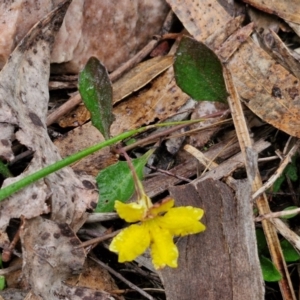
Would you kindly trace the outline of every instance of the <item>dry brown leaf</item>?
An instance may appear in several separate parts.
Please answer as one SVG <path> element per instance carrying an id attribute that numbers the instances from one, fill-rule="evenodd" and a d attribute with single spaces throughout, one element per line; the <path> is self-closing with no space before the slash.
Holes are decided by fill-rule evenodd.
<path id="1" fill-rule="evenodd" d="M 183 24 L 186 30 L 195 38 L 200 41 L 204 41 L 211 35 L 221 28 L 224 28 L 231 19 L 230 15 L 226 11 L 217 1 L 213 0 L 206 0 L 201 2 L 192 0 L 185 0 L 184 2 L 180 0 L 167 0 L 167 2 Z"/>
<path id="2" fill-rule="evenodd" d="M 104 292 L 96 291 L 90 289 L 78 287 L 69 287 L 62 282 L 72 275 L 81 273 L 85 259 L 85 252 L 83 247 L 78 247 L 81 243 L 72 230 L 66 223 L 58 223 L 39 217 L 25 221 L 24 227 L 21 231 L 20 235 L 22 243 L 23 263 L 23 273 L 31 288 L 33 294 L 44 299 L 84 299 L 84 296 L 98 296 L 98 298 L 91 298 L 102 300 L 113 299 L 110 295 Z"/>
<path id="3" fill-rule="evenodd" d="M 298 79 L 300 79 L 299 56 L 292 51 L 294 50 L 290 50 L 275 32 L 271 30 L 269 30 L 269 31 L 265 33 L 263 40 L 264 44 L 267 48 L 268 49 L 271 56 L 272 56 L 283 65 L 286 69 L 291 71 Z M 297 55 L 297 57 L 294 56 Z"/>
<path id="4" fill-rule="evenodd" d="M 300 24 L 300 16 L 298 12 L 299 10 L 299 1 L 297 0 L 282 1 L 280 0 L 263 0 L 265 1 L 257 0 L 242 0 L 245 2 L 257 8 L 258 9 L 268 13 L 276 15 L 280 17 L 286 21 L 293 22 L 299 24 Z"/>
<path id="5" fill-rule="evenodd" d="M 152 59 L 147 60 L 141 63 L 131 70 L 121 78 L 113 84 L 113 102 L 114 104 L 123 99 L 134 92 L 140 89 L 148 83 L 154 78 L 171 66 L 173 62 L 173 56 L 165 56 L 161 57 L 156 57 Z"/>
<path id="6" fill-rule="evenodd" d="M 162 25 L 169 9 L 164 0 L 154 0 L 150 2 L 146 0 L 134 1 L 129 0 L 117 1 L 81 0 L 73 0 L 61 29 L 56 39 L 51 58 L 53 64 L 53 70 L 60 73 L 78 73 L 83 67 L 90 56 L 96 56 L 105 64 L 110 71 L 115 69 L 130 58 L 146 44 L 155 34 L 159 34 Z M 0 30 L 1 34 L 0 49 L 0 67 L 1 69 L 12 51 L 33 25 L 58 5 L 62 0 L 20 0 L 16 1 L 1 1 L 0 8 Z"/>
<path id="7" fill-rule="evenodd" d="M 12 128 L 12 132 L 16 131 L 15 136 L 21 143 L 34 152 L 33 157 L 26 170 L 19 176 L 5 180 L 3 186 L 10 184 L 60 159 L 57 149 L 53 144 L 48 135 L 45 123 L 48 106 L 48 88 L 50 53 L 50 48 L 54 39 L 54 35 L 59 28 L 70 1 L 65 1 L 61 7 L 53 11 L 34 27 L 18 46 L 11 56 L 9 61 L 2 70 L 0 74 L 0 101 L 2 109 L 0 111 L 0 128 L 9 126 Z M 51 204 L 52 219 L 59 222 L 66 222 L 74 228 L 80 227 L 85 217 L 85 211 L 92 208 L 97 201 L 97 194 L 94 189 L 85 188 L 85 184 L 76 177 L 71 168 L 66 168 L 37 182 L 1 202 L 0 206 L 1 216 L 0 224 L 1 234 L 0 242 L 1 246 L 8 242 L 5 230 L 11 218 L 18 218 L 22 215 L 26 218 L 31 218 L 45 213 L 49 213 Z M 14 139 L 13 134 L 7 140 Z"/>
<path id="8" fill-rule="evenodd" d="M 266 52 L 253 43 L 250 38 L 240 48 L 228 62 L 228 66 L 233 76 L 234 83 L 241 98 L 253 112 L 265 121 L 271 124 L 275 127 L 293 136 L 300 137 L 300 105 L 299 80 L 290 73 L 269 56 Z"/>
<path id="9" fill-rule="evenodd" d="M 73 286 L 85 287 L 89 288 L 93 290 L 104 291 L 111 293 L 116 290 L 118 290 L 118 288 L 108 271 L 95 262 L 88 258 L 87 258 L 83 266 L 83 270 L 79 276 L 73 276 L 66 280 L 66 284 Z M 120 299 L 124 299 L 121 296 Z"/>
<path id="10" fill-rule="evenodd" d="M 59 126 L 63 128 L 68 127 L 77 127 L 82 125 L 90 119 L 90 113 L 82 103 L 79 105 L 73 110 L 69 113 L 64 116 L 60 119 L 58 121 Z"/>

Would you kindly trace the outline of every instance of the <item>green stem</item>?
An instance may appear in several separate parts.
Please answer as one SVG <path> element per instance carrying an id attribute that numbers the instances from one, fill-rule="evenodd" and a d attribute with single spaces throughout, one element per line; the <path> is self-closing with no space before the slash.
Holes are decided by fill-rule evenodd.
<path id="1" fill-rule="evenodd" d="M 79 152 L 69 156 L 42 169 L 32 174 L 28 175 L 22 179 L 7 186 L 1 189 L 0 190 L 0 201 L 1 201 L 12 195 L 14 193 L 39 180 L 65 167 L 70 165 L 95 152 L 105 147 L 110 146 L 134 135 L 142 132 L 152 128 L 174 125 L 183 124 L 190 124 L 204 120 L 200 119 L 202 120 L 184 121 L 174 122 L 158 124 L 148 126 L 126 132 L 121 134 L 106 141 L 97 144 L 87 148 Z"/>
<path id="2" fill-rule="evenodd" d="M 29 175 L 24 178 L 1 189 L 0 190 L 0 201 L 1 201 L 10 196 L 14 193 L 35 182 L 65 167 L 70 165 L 95 152 L 105 147 L 110 146 L 114 144 L 132 136 L 154 127 L 152 126 L 148 126 L 146 127 L 142 127 L 138 129 L 129 131 L 121 134 L 106 141 L 97 144 L 92 146 L 72 155 L 67 157 L 44 168 L 34 173 Z"/>

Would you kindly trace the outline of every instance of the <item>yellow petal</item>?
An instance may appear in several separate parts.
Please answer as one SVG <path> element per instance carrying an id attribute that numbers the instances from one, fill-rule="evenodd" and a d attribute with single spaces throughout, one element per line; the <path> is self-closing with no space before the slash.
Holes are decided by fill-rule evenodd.
<path id="1" fill-rule="evenodd" d="M 119 254 L 118 261 L 121 262 L 131 261 L 140 255 L 149 247 L 150 243 L 150 236 L 149 232 L 145 226 L 141 225 L 134 224 L 123 230 L 116 236 L 113 239 L 109 247 L 109 250 Z"/>
<path id="2" fill-rule="evenodd" d="M 120 217 L 126 221 L 127 222 L 136 222 L 141 220 L 145 214 L 146 212 L 146 207 L 140 204 L 134 203 L 125 204 L 117 200 L 115 202 L 115 208 Z"/>
<path id="3" fill-rule="evenodd" d="M 164 268 L 166 265 L 173 268 L 177 268 L 178 250 L 176 246 L 173 241 L 173 237 L 168 230 L 159 228 L 156 224 L 155 226 L 151 226 L 150 230 L 151 240 L 152 242 L 150 246 L 151 250 L 152 261 L 155 268 L 158 269 Z"/>
<path id="4" fill-rule="evenodd" d="M 157 217 L 157 224 L 163 228 L 168 229 L 171 234 L 184 236 L 185 235 L 198 233 L 205 230 L 206 227 L 199 221 L 205 212 L 201 209 L 190 206 L 180 207 L 171 208 L 165 215 L 161 217 Z"/>
<path id="5" fill-rule="evenodd" d="M 157 203 L 152 206 L 149 210 L 148 215 L 152 216 L 156 216 L 160 213 L 162 213 L 166 212 L 171 209 L 174 205 L 174 199 L 168 198 L 161 203 Z"/>

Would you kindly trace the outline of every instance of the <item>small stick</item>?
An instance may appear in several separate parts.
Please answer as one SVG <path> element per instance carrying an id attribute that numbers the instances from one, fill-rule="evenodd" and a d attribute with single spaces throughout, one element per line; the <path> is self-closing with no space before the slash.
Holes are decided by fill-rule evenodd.
<path id="1" fill-rule="evenodd" d="M 298 149 L 300 144 L 300 140 L 298 140 L 294 145 L 286 156 L 282 161 L 280 165 L 273 175 L 254 193 L 253 192 L 252 199 L 254 200 L 259 196 L 262 194 L 273 185 L 275 181 L 279 178 L 286 167 L 291 161 L 292 157 L 294 156 Z"/>
<path id="2" fill-rule="evenodd" d="M 175 174 L 166 170 L 160 169 L 153 166 L 151 166 L 147 164 L 146 166 L 151 169 L 164 174 L 174 177 L 186 182 L 191 182 L 193 181 L 189 179 Z"/>
<path id="3" fill-rule="evenodd" d="M 300 212 L 300 208 L 296 208 L 296 209 L 287 210 L 283 211 L 268 213 L 269 214 L 260 215 L 257 217 L 255 219 L 256 222 L 259 222 L 265 219 L 275 218 L 282 217 L 294 214 L 298 214 Z"/>
<path id="4" fill-rule="evenodd" d="M 78 246 L 74 248 L 76 249 L 89 246 L 94 244 L 102 242 L 115 236 L 120 232 L 123 230 L 121 229 L 116 231 L 115 231 L 93 239 L 91 239 L 85 242 L 83 242 Z"/>
<path id="5" fill-rule="evenodd" d="M 129 281 L 120 274 L 110 267 L 91 255 L 89 255 L 90 259 L 91 259 L 102 267 L 109 271 L 112 274 L 116 277 L 123 281 L 126 284 L 132 289 L 138 292 L 145 297 L 150 300 L 154 300 L 154 298 L 152 296 Z"/>

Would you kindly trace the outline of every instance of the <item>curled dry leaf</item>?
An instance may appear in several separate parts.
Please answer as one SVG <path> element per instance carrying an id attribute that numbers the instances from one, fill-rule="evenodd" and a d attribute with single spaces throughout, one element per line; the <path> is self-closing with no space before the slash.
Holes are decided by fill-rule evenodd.
<path id="1" fill-rule="evenodd" d="M 0 74 L 0 104 L 2 108 L 0 112 L 0 128 L 9 128 L 11 133 L 2 143 L 10 144 L 14 137 L 12 133 L 15 131 L 15 136 L 21 143 L 34 152 L 33 157 L 26 170 L 19 176 L 5 180 L 3 186 L 10 184 L 60 159 L 58 151 L 49 138 L 45 124 L 48 105 L 48 87 L 50 56 L 50 49 L 54 40 L 54 36 L 63 20 L 66 11 L 71 1 L 64 1 L 62 5 L 53 11 L 37 24 L 32 29 L 21 42 L 11 56 L 9 61 L 2 70 Z M 46 200 L 51 204 L 52 219 L 58 222 L 66 222 L 74 229 L 78 228 L 84 220 L 85 210 L 93 207 L 97 201 L 97 193 L 92 189 L 86 188 L 84 184 L 78 179 L 70 168 L 66 168 L 37 182 L 8 198 L 0 203 L 1 218 L 0 223 L 1 236 L 0 243 L 2 247 L 8 240 L 5 231 L 11 218 L 18 218 L 22 215 L 26 218 L 32 218 L 50 212 Z"/>

